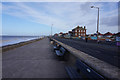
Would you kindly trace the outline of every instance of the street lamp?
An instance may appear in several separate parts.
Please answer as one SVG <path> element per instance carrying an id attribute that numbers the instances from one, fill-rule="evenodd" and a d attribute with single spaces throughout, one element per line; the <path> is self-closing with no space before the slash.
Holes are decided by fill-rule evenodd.
<path id="1" fill-rule="evenodd" d="M 53 23 L 51 26 L 51 38 L 52 36 L 52 31 Z"/>
<path id="2" fill-rule="evenodd" d="M 98 13 L 97 24 L 97 40 L 98 42 L 98 37 L 99 33 L 98 35 L 99 25 L 99 7 L 91 6 L 91 8 L 95 8 L 98 9 Z"/>

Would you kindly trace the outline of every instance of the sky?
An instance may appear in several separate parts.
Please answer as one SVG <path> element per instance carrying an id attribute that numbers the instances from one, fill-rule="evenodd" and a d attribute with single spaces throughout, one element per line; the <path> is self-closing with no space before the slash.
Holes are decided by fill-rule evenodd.
<path id="1" fill-rule="evenodd" d="M 87 34 L 91 34 L 96 32 L 97 28 L 97 9 L 95 8 L 90 8 L 91 6 L 95 6 L 100 8 L 100 19 L 99 32 L 104 33 L 108 32 L 117 33 L 118 31 L 118 2 L 2 2 L 0 5 L 2 5 L 2 35 L 31 35 L 35 36 L 42 35 L 50 35 L 51 33 L 51 25 L 52 27 L 52 33 L 67 32 L 71 30 L 77 26 L 86 26 L 87 32 Z M 53 23 L 53 27 L 52 25 Z"/>

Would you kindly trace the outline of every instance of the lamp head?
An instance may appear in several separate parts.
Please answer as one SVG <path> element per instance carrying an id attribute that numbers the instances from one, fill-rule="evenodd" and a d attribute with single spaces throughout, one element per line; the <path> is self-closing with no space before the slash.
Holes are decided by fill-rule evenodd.
<path id="1" fill-rule="evenodd" d="M 94 8 L 94 6 L 91 6 L 91 8 Z"/>

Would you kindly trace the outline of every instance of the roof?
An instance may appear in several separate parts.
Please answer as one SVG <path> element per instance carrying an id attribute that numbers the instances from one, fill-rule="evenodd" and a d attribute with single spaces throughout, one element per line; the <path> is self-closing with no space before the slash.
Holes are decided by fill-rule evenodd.
<path id="1" fill-rule="evenodd" d="M 104 34 L 101 34 L 99 31 L 98 35 L 102 35 Z"/>
<path id="2" fill-rule="evenodd" d="M 69 33 L 64 33 L 66 35 Z"/>
<path id="3" fill-rule="evenodd" d="M 67 32 L 70 33 L 74 33 L 71 31 Z"/>
<path id="4" fill-rule="evenodd" d="M 120 32 L 117 33 L 112 35 L 115 36 L 120 36 Z"/>
<path id="5" fill-rule="evenodd" d="M 86 30 L 85 29 L 85 25 L 84 28 L 81 26 L 82 27 L 78 26 L 75 28 L 71 30 L 79 29 L 77 28 L 82 29 Z"/>
<path id="6" fill-rule="evenodd" d="M 63 34 L 63 32 L 58 33 L 61 34 Z"/>
<path id="7" fill-rule="evenodd" d="M 112 33 L 108 32 L 103 35 L 114 35 Z"/>
<path id="8" fill-rule="evenodd" d="M 56 32 L 55 35 L 58 35 Z"/>
<path id="9" fill-rule="evenodd" d="M 119 32 L 117 33 L 115 34 L 119 36 L 120 36 L 120 32 Z"/>

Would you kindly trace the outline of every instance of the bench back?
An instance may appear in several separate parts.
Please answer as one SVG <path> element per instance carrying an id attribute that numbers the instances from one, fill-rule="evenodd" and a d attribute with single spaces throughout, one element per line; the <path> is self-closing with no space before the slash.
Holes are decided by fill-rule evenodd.
<path id="1" fill-rule="evenodd" d="M 60 51 L 64 54 L 66 51 L 63 47 L 60 47 Z"/>
<path id="2" fill-rule="evenodd" d="M 77 70 L 78 68 L 82 73 L 82 74 L 86 76 L 86 78 L 88 78 L 90 80 L 95 80 L 93 79 L 98 80 L 105 80 L 104 77 L 99 74 L 88 66 L 80 60 L 78 58 L 76 61 Z"/>

